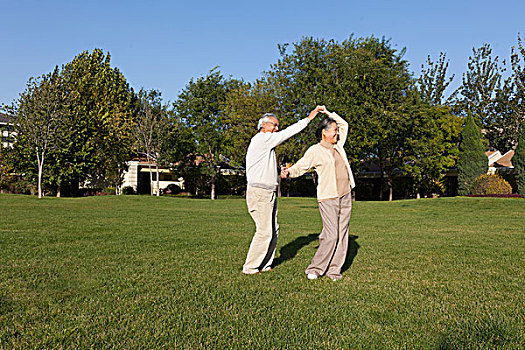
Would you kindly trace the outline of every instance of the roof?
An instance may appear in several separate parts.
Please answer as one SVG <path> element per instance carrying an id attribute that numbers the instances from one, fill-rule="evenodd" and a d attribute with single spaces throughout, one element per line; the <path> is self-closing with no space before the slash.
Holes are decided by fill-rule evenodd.
<path id="1" fill-rule="evenodd" d="M 502 156 L 499 150 L 492 150 L 490 151 L 485 152 L 488 158 L 488 165 L 490 166 L 501 158 Z"/>
<path id="2" fill-rule="evenodd" d="M 497 167 L 513 167 L 511 160 L 514 155 L 515 151 L 513 150 L 511 150 L 506 153 L 500 158 L 495 162 L 494 162 L 492 166 Z"/>
<path id="3" fill-rule="evenodd" d="M 11 122 L 11 117 L 3 113 L 0 113 L 0 122 L 9 123 Z"/>

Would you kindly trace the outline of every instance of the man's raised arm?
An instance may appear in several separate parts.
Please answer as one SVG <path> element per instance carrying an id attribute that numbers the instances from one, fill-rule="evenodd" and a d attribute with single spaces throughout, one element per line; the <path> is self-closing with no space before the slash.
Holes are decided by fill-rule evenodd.
<path id="1" fill-rule="evenodd" d="M 308 117 L 303 119 L 298 122 L 291 125 L 282 131 L 271 133 L 267 136 L 266 142 L 271 149 L 279 145 L 285 141 L 289 138 L 295 135 L 301 131 L 307 126 L 310 121 L 314 119 L 317 114 L 319 113 L 323 106 L 318 106 L 310 112 Z"/>

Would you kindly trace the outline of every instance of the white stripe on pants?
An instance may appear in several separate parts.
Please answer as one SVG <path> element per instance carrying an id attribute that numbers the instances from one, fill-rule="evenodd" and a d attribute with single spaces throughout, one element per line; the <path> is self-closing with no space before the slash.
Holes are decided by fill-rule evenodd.
<path id="1" fill-rule="evenodd" d="M 249 212 L 256 225 L 256 231 L 251 242 L 245 263 L 243 267 L 243 272 L 249 274 L 255 273 L 265 268 L 270 267 L 273 262 L 277 241 L 279 229 L 277 221 L 277 210 L 276 191 L 248 186 L 246 198 Z"/>
<path id="2" fill-rule="evenodd" d="M 323 229 L 319 237 L 319 247 L 314 256 L 311 263 L 307 268 L 305 274 L 314 274 L 318 276 L 325 275 L 333 279 L 341 279 L 341 269 L 346 259 L 348 244 L 348 239 L 349 223 L 352 206 L 352 197 L 351 192 L 341 197 L 319 202 L 319 209 L 322 219 L 323 225 Z"/>

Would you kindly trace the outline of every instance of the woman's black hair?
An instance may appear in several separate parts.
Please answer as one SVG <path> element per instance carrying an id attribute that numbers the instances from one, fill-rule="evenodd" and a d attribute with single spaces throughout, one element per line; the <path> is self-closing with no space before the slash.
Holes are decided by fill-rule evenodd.
<path id="1" fill-rule="evenodd" d="M 322 130 L 328 130 L 331 128 L 332 124 L 337 122 L 333 119 L 329 117 L 327 117 L 319 123 L 319 125 L 316 131 L 316 136 L 320 141 L 322 138 Z"/>

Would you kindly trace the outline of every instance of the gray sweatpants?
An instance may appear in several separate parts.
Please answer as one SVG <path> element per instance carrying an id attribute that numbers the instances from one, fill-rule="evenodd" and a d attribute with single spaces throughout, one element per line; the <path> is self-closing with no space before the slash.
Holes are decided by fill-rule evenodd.
<path id="1" fill-rule="evenodd" d="M 325 201 L 319 202 L 319 209 L 322 219 L 323 229 L 319 237 L 319 247 L 305 273 L 321 276 L 325 275 L 333 279 L 341 279 L 341 269 L 345 261 L 347 253 L 348 243 L 349 220 L 350 220 L 352 205 L 352 197 L 351 192 L 337 199 L 330 199 Z"/>
<path id="2" fill-rule="evenodd" d="M 252 274 L 264 269 L 270 267 L 273 262 L 278 237 L 279 227 L 277 220 L 277 210 L 276 191 L 248 186 L 246 197 L 248 210 L 256 226 L 256 231 L 253 237 L 243 268 L 243 273 Z"/>

